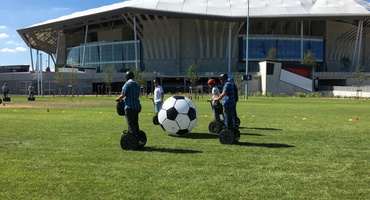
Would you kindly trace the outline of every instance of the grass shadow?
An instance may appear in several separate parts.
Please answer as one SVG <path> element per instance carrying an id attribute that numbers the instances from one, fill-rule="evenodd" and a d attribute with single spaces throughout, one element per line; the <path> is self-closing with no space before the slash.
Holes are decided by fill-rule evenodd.
<path id="1" fill-rule="evenodd" d="M 190 150 L 182 149 L 178 149 L 164 148 L 148 147 L 143 147 L 141 150 L 141 151 L 154 152 L 172 153 L 183 154 L 187 154 L 204 153 L 201 151 Z"/>
<path id="2" fill-rule="evenodd" d="M 285 144 L 271 143 L 253 143 L 243 142 L 239 142 L 234 145 L 245 146 L 254 146 L 258 147 L 275 148 L 292 148 L 296 146 L 294 146 Z"/>
<path id="3" fill-rule="evenodd" d="M 174 136 L 173 137 L 181 138 L 190 139 L 214 139 L 220 137 L 216 134 L 210 133 L 190 133 L 188 134 L 180 137 Z"/>
<path id="4" fill-rule="evenodd" d="M 264 136 L 266 135 L 252 133 L 240 133 L 240 135 L 244 135 L 255 136 Z"/>
<path id="5" fill-rule="evenodd" d="M 282 131 L 282 129 L 268 128 L 259 128 L 253 127 L 255 128 L 243 127 L 239 127 L 239 129 L 248 129 L 263 130 L 278 131 Z"/>

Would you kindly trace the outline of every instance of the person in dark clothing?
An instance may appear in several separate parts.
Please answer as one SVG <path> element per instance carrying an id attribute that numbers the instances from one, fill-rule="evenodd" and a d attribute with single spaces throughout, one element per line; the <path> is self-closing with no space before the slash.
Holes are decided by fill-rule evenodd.
<path id="1" fill-rule="evenodd" d="M 228 78 L 228 82 L 232 83 L 234 89 L 235 103 L 235 114 L 234 119 L 236 120 L 238 119 L 237 114 L 237 103 L 239 98 L 237 84 L 236 86 L 234 78 L 230 77 Z M 237 125 L 238 127 L 237 122 L 238 121 L 234 121 L 236 127 Z"/>
<path id="2" fill-rule="evenodd" d="M 138 134 L 140 129 L 139 128 L 139 122 L 138 124 L 139 118 L 139 114 L 141 111 L 141 106 L 139 98 L 140 96 L 140 86 L 134 79 L 134 73 L 130 71 L 126 73 L 126 82 L 122 88 L 122 91 L 120 96 L 116 98 L 116 101 L 121 100 L 124 98 L 125 102 L 125 114 L 126 120 L 128 127 L 128 131 L 135 134 Z"/>
<path id="3" fill-rule="evenodd" d="M 234 88 L 231 82 L 228 82 L 228 75 L 226 74 L 221 74 L 219 78 L 221 83 L 224 85 L 221 95 L 217 98 L 215 99 L 220 100 L 222 100 L 226 121 L 226 128 L 231 129 L 235 128 L 235 123 L 236 119 L 234 119 L 236 115 L 234 114 L 236 113 L 235 108 L 235 101 Z"/>

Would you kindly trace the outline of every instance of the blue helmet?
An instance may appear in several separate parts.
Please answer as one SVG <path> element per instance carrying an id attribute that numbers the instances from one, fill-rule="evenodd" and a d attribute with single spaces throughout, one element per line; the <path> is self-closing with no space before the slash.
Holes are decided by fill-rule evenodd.
<path id="1" fill-rule="evenodd" d="M 4 85 L 7 85 L 7 83 L 4 83 Z"/>
<path id="2" fill-rule="evenodd" d="M 226 80 L 232 83 L 234 83 L 234 78 L 230 77 Z"/>

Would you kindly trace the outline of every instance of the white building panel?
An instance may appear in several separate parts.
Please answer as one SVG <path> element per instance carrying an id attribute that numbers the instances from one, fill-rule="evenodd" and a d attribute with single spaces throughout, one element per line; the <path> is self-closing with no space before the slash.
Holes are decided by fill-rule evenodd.
<path id="1" fill-rule="evenodd" d="M 312 91 L 312 80 L 310 79 L 296 74 L 288 71 L 286 70 L 281 69 L 280 80 L 282 81 L 298 87 L 305 89 L 305 90 Z"/>

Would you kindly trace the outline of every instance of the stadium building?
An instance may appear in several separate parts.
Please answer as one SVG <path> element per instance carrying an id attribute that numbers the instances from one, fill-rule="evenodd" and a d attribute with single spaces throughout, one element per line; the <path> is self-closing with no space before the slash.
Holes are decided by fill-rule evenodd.
<path id="1" fill-rule="evenodd" d="M 358 64 L 366 67 L 367 72 L 370 68 L 370 4 L 362 0 L 191 0 L 131 0 L 75 13 L 18 30 L 24 41 L 30 48 L 45 52 L 51 56 L 57 67 L 70 66 L 93 69 L 93 74 L 83 70 L 78 73 L 77 93 L 84 94 L 97 93 L 100 86 L 104 85 L 103 70 L 112 65 L 118 72 L 114 77 L 113 91 L 119 91 L 124 80 L 122 73 L 133 67 L 146 72 L 147 85 L 143 87 L 148 93 L 152 91 L 152 80 L 155 78 L 160 80 L 166 92 L 188 92 L 190 84 L 185 78 L 188 67 L 194 63 L 201 79 L 197 82 L 207 91 L 206 79 L 218 77 L 222 73 L 227 73 L 232 76 L 249 74 L 253 79 L 248 81 L 249 92 L 260 92 L 284 93 L 307 92 L 320 89 L 330 90 L 334 85 L 353 85 L 352 74 Z M 52 74 L 48 79 L 38 79 L 37 84 L 46 84 L 43 88 L 49 91 L 57 91 Z M 309 51 L 314 53 L 315 67 L 300 64 L 302 59 Z"/>

